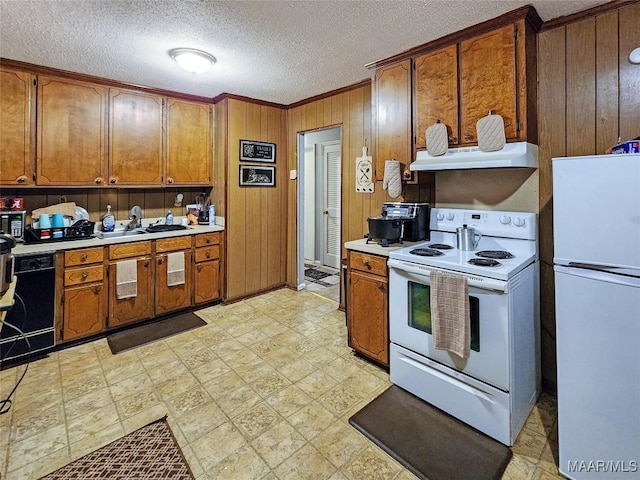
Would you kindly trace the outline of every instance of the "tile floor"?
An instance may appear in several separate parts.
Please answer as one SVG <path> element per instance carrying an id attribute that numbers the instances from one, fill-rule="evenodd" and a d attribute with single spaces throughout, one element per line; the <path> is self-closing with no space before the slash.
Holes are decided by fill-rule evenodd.
<path id="1" fill-rule="evenodd" d="M 323 297 L 339 302 L 340 300 L 340 285 L 339 270 L 334 268 L 309 264 L 308 265 L 305 260 L 305 272 L 308 268 L 312 268 L 317 271 L 329 273 L 330 275 L 319 280 L 305 276 L 306 289 Z"/>
<path id="2" fill-rule="evenodd" d="M 354 355 L 346 344 L 345 315 L 336 310 L 336 303 L 309 292 L 283 289 L 226 306 L 217 305 L 197 312 L 209 325 L 113 356 L 104 339 L 56 352 L 31 364 L 23 383 L 18 388 L 12 410 L 0 417 L 0 478 L 10 480 L 35 479 L 167 414 L 168 421 L 197 479 L 216 479 L 390 479 L 407 480 L 415 477 L 349 425 L 348 418 L 389 386 L 388 373 Z M 513 449 L 514 455 L 503 479 L 557 479 L 556 398 L 543 393 Z M 5 396 L 25 367 L 17 367 L 0 372 L 0 392 Z"/>

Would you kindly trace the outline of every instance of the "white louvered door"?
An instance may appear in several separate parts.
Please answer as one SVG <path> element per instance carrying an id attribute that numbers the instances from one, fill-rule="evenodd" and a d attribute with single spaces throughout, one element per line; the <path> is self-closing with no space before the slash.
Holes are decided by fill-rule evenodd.
<path id="1" fill-rule="evenodd" d="M 339 142 L 335 144 L 323 145 L 323 161 L 325 184 L 323 199 L 324 197 L 322 229 L 322 250 L 323 254 L 322 261 L 323 264 L 334 268 L 340 268 L 340 255 L 341 251 L 340 244 L 341 204 L 341 146 Z"/>

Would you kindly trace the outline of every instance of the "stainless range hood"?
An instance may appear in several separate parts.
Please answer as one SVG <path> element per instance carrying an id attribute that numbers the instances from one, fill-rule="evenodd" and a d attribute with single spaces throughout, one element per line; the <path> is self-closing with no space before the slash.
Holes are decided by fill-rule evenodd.
<path id="1" fill-rule="evenodd" d="M 438 156 L 432 156 L 426 151 L 418 151 L 414 162 L 410 164 L 410 171 L 432 171 L 462 169 L 474 169 L 518 167 L 538 168 L 538 146 L 527 142 L 517 142 L 515 143 L 507 143 L 501 150 L 490 152 L 481 152 L 477 146 L 454 148 L 448 149 L 445 154 Z"/>

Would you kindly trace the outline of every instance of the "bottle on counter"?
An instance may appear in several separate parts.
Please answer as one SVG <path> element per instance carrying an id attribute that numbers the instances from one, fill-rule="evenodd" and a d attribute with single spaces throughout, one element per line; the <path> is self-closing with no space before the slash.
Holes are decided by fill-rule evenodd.
<path id="1" fill-rule="evenodd" d="M 165 220 L 165 224 L 168 225 L 173 225 L 173 216 L 171 210 L 169 210 L 166 215 Z"/>
<path id="2" fill-rule="evenodd" d="M 107 232 L 114 231 L 116 221 L 115 217 L 111 212 L 111 205 L 107 205 L 107 210 L 106 214 L 102 217 L 102 231 Z"/>
<path id="3" fill-rule="evenodd" d="M 215 224 L 215 207 L 214 205 L 210 205 L 208 209 L 208 223 L 210 226 L 214 226 Z"/>

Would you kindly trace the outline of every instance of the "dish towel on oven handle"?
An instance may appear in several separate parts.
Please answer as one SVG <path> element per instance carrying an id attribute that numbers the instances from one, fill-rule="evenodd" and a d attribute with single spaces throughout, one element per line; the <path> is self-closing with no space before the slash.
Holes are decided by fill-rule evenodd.
<path id="1" fill-rule="evenodd" d="M 470 354 L 470 317 L 467 280 L 463 277 L 447 274 L 440 272 L 430 271 L 430 294 L 432 329 L 435 348 L 447 350 L 464 359 L 468 358 Z"/>
<path id="2" fill-rule="evenodd" d="M 383 189 L 388 189 L 388 195 L 393 198 L 396 198 L 400 196 L 402 192 L 402 184 L 400 162 L 394 159 L 392 160 L 386 160 L 385 163 L 383 181 Z"/>
<path id="3" fill-rule="evenodd" d="M 167 287 L 181 285 L 185 283 L 185 261 L 184 252 L 176 252 L 167 254 Z"/>
<path id="4" fill-rule="evenodd" d="M 126 260 L 124 261 L 120 261 L 116 263 L 116 295 L 118 299 L 136 298 L 137 294 L 137 260 Z"/>

